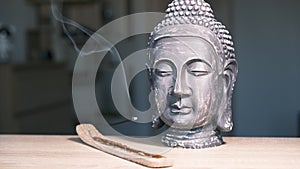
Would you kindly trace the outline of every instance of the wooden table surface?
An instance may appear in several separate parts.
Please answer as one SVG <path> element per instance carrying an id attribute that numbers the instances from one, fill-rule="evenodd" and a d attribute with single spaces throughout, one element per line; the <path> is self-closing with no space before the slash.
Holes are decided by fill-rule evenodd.
<path id="1" fill-rule="evenodd" d="M 139 168 L 146 168 L 136 164 L 99 151 L 82 143 L 77 136 L 52 136 L 18 135 L 0 135 L 0 168 L 5 169 L 9 168 L 14 169 L 25 168 L 23 169 L 36 168 L 40 169 L 51 168 L 70 168 L 74 169 L 78 168 L 82 169 L 89 168 L 120 168 L 124 169 Z M 300 169 L 300 138 L 247 138 L 225 137 L 226 144 L 218 147 L 198 150 L 184 149 L 173 149 L 164 155 L 174 160 L 174 168 L 197 168 L 202 169 L 214 168 L 219 169 L 230 168 L 241 168 L 245 169 L 256 168 L 267 168 Z"/>

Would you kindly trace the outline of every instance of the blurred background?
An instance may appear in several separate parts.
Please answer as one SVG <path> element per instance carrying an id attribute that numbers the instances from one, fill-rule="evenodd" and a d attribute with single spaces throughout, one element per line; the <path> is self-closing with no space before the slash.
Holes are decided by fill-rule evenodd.
<path id="1" fill-rule="evenodd" d="M 216 18 L 224 23 L 233 35 L 239 67 L 239 72 L 233 99 L 234 129 L 229 135 L 236 136 L 257 136 L 296 137 L 300 136 L 300 19 L 300 1 L 296 0 L 207 0 L 213 8 Z M 72 73 L 78 54 L 59 22 L 52 16 L 50 0 L 11 0 L 9 1 L 0 1 L 0 133 L 21 134 L 75 134 L 74 128 L 78 121 L 73 107 L 72 96 Z M 96 31 L 107 23 L 122 16 L 139 12 L 164 12 L 170 0 L 62 0 L 55 3 L 62 15 L 78 23 L 92 32 Z M 111 76 L 119 62 L 107 56 L 98 71 L 96 82 L 96 93 L 99 106 L 108 121 L 118 130 L 127 134 L 136 135 L 146 135 L 151 134 L 150 124 L 139 125 L 122 118 L 115 109 L 110 94 Z M 141 72 L 134 79 L 130 87 L 131 100 L 137 109 L 144 110 L 150 107 L 146 97 L 149 91 L 146 72 Z M 145 34 L 128 38 L 116 45 L 122 57 L 146 47 L 149 34 Z M 66 29 L 80 50 L 89 36 L 77 27 L 67 26 Z M 139 24 L 147 24 L 146 20 Z"/>

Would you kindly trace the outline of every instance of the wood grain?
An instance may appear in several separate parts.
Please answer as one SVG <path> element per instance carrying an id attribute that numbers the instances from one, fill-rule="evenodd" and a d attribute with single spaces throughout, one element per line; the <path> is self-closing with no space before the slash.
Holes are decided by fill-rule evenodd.
<path id="1" fill-rule="evenodd" d="M 139 168 L 145 168 L 139 165 L 108 154 L 97 150 L 82 143 L 77 136 L 59 136 L 15 135 L 0 135 L 0 169 L 41 168 L 70 168 L 74 169 L 81 168 L 120 168 L 124 169 Z M 295 169 L 300 168 L 300 138 L 248 138 L 224 137 L 226 144 L 218 147 L 199 150 L 183 149 L 173 149 L 163 155 L 174 160 L 174 168 L 194 168 L 205 169 L 210 168 L 214 169 L 225 168 L 241 168 L 245 169 L 270 168 Z"/>
<path id="2" fill-rule="evenodd" d="M 124 159 L 130 161 L 140 164 L 147 167 L 152 168 L 170 167 L 173 165 L 173 161 L 161 155 L 157 154 L 151 154 L 147 152 L 130 147 L 125 144 L 109 139 L 102 135 L 93 125 L 89 124 L 79 124 L 81 125 L 77 125 L 76 130 L 78 134 L 82 141 L 91 146 L 102 151 L 113 155 Z"/>

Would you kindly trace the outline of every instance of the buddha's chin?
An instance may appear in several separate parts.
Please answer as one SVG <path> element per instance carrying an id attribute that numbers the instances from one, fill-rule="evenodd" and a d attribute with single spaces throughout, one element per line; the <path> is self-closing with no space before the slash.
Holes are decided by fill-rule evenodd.
<path id="1" fill-rule="evenodd" d="M 207 116 L 205 115 L 201 116 L 200 118 L 194 114 L 194 111 L 192 111 L 188 113 L 176 113 L 169 111 L 165 111 L 161 118 L 164 123 L 173 128 L 178 129 L 189 130 L 203 127 L 204 126 L 207 124 Z"/>
<path id="2" fill-rule="evenodd" d="M 184 129 L 188 130 L 193 129 L 195 128 L 195 124 L 197 124 L 197 126 L 201 126 L 199 124 L 199 122 L 201 123 L 203 122 L 197 121 L 198 120 L 195 116 L 195 115 L 192 110 L 190 113 L 175 113 L 168 111 L 169 112 L 165 112 L 161 117 L 162 120 L 168 125 L 173 128 L 180 129 Z"/>

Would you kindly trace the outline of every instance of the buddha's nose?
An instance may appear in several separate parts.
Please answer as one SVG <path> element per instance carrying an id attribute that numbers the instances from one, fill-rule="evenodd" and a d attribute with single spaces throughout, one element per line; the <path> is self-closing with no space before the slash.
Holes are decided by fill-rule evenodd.
<path id="1" fill-rule="evenodd" d="M 186 81 L 185 78 L 183 78 L 179 76 L 176 80 L 174 86 L 173 90 L 172 95 L 178 98 L 187 97 L 192 95 L 192 91 L 190 87 L 188 86 Z"/>

